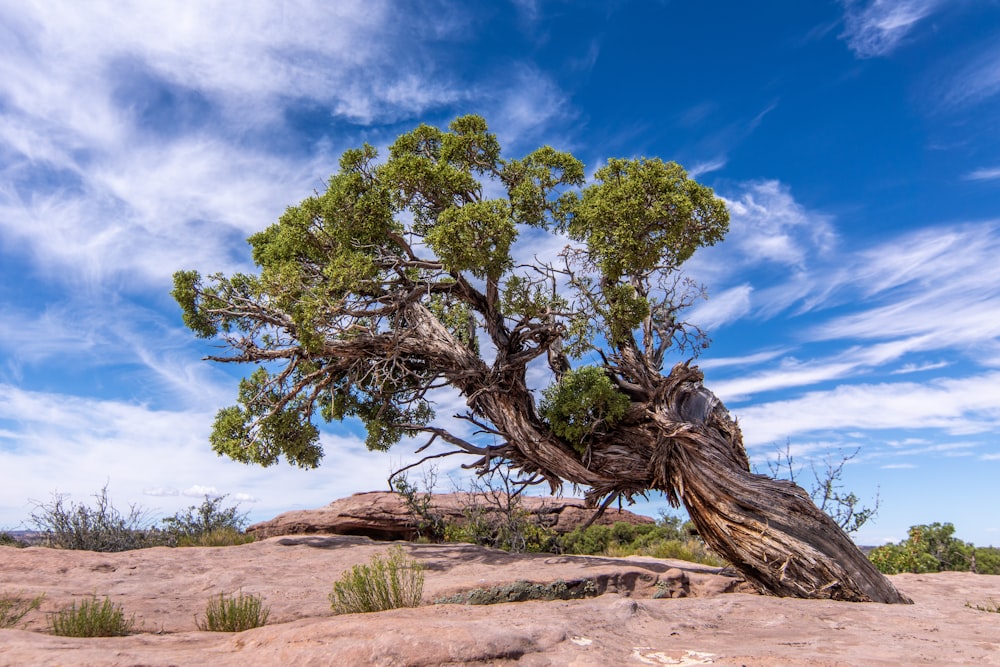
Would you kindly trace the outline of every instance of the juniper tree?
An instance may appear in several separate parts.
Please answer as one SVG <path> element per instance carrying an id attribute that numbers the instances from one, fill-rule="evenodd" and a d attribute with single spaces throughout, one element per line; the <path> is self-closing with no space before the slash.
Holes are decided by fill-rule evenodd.
<path id="1" fill-rule="evenodd" d="M 653 159 L 610 159 L 587 181 L 583 164 L 571 154 L 545 146 L 520 158 L 506 158 L 482 117 L 464 115 L 443 130 L 424 124 L 397 139 L 382 162 L 371 145 L 345 152 L 325 191 L 287 209 L 278 222 L 249 238 L 257 273 L 203 278 L 195 271 L 177 272 L 173 294 L 183 309 L 185 323 L 199 336 L 221 340 L 228 351 L 209 360 L 257 365 L 240 383 L 236 405 L 219 410 L 210 439 L 213 450 L 240 462 L 270 465 L 282 458 L 299 467 L 316 467 L 323 456 L 317 423 L 357 418 L 364 424 L 369 449 L 385 451 L 406 437 L 418 436 L 474 456 L 481 472 L 500 460 L 520 471 L 525 482 L 546 481 L 556 490 L 564 481 L 587 488 L 587 500 L 594 508 L 650 492 L 663 492 L 673 505 L 684 504 L 704 540 L 762 591 L 778 595 L 892 602 L 907 602 L 843 533 L 796 485 L 751 473 L 738 426 L 689 361 L 664 368 L 669 358 L 684 359 L 705 342 L 701 331 L 684 321 L 684 310 L 699 293 L 679 272 L 697 249 L 722 241 L 730 223 L 725 203 L 674 163 Z M 492 439 L 462 437 L 454 422 L 435 419 L 434 395 L 444 385 L 460 392 L 468 409 L 460 416 Z M 522 246 L 542 247 L 540 237 L 554 238 L 563 250 L 527 260 Z M 531 386 L 529 378 L 548 376 L 547 386 Z"/>

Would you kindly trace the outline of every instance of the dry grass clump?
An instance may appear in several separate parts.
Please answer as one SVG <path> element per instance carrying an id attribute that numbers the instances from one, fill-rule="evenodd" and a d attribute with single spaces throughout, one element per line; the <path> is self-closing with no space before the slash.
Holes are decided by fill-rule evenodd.
<path id="1" fill-rule="evenodd" d="M 49 629 L 51 634 L 68 637 L 104 637 L 125 636 L 133 633 L 135 624 L 134 614 L 130 617 L 126 617 L 121 606 L 113 604 L 108 597 L 99 602 L 95 594 L 91 599 L 83 599 L 78 606 L 75 602 L 69 607 L 53 613 L 49 615 Z"/>
<path id="2" fill-rule="evenodd" d="M 228 596 L 221 594 L 217 597 L 210 598 L 205 614 L 205 620 L 201 621 L 196 619 L 196 623 L 199 630 L 217 632 L 240 632 L 265 625 L 269 616 L 270 609 L 263 606 L 262 597 L 244 593 L 240 591 L 237 596 Z"/>
<path id="3" fill-rule="evenodd" d="M 966 607 L 980 611 L 992 613 L 1000 613 L 1000 602 L 997 601 L 991 598 L 986 604 L 982 605 L 966 602 Z"/>
<path id="4" fill-rule="evenodd" d="M 44 594 L 33 598 L 25 596 L 21 594 L 4 593 L 0 593 L 0 628 L 13 628 L 31 611 L 38 609 L 44 597 Z"/>
<path id="5" fill-rule="evenodd" d="M 390 548 L 386 557 L 375 555 L 368 564 L 356 565 L 336 582 L 329 597 L 335 614 L 376 612 L 403 607 L 416 607 L 421 603 L 424 580 L 423 565 L 407 559 L 401 547 L 395 546 Z"/>

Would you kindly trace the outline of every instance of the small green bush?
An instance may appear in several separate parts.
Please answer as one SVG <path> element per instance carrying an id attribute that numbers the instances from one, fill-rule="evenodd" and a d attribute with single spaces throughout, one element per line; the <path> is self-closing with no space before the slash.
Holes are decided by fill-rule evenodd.
<path id="1" fill-rule="evenodd" d="M 191 506 L 183 513 L 179 512 L 161 521 L 169 544 L 177 546 L 226 546 L 245 543 L 253 541 L 253 537 L 244 535 L 243 530 L 247 523 L 247 513 L 238 513 L 238 506 L 223 507 L 222 503 L 227 496 L 213 498 L 207 495 L 200 506 Z"/>
<path id="2" fill-rule="evenodd" d="M 613 526 L 593 525 L 585 529 L 579 528 L 559 538 L 559 545 L 564 554 L 605 555 L 615 557 L 638 555 L 682 560 L 715 566 L 725 565 L 699 538 L 692 537 L 677 517 L 664 516 L 655 524 L 631 524 L 617 521 Z"/>
<path id="3" fill-rule="evenodd" d="M 251 534 L 247 534 L 229 526 L 215 529 L 202 534 L 178 537 L 173 544 L 178 547 L 212 547 L 231 546 L 251 543 L 255 541 L 255 537 Z"/>
<path id="4" fill-rule="evenodd" d="M 31 611 L 38 609 L 44 597 L 44 594 L 33 598 L 26 597 L 20 594 L 14 594 L 2 593 L 0 596 L 0 628 L 12 628 L 24 618 Z"/>
<path id="5" fill-rule="evenodd" d="M 213 597 L 209 602 L 206 609 L 204 622 L 196 619 L 196 626 L 202 631 L 225 632 L 240 632 L 265 625 L 269 617 L 270 609 L 264 607 L 261 596 L 245 595 L 240 591 L 236 597 L 220 594 L 217 598 Z"/>
<path id="6" fill-rule="evenodd" d="M 422 596 L 424 580 L 423 565 L 407 559 L 401 547 L 395 546 L 390 548 L 386 557 L 375 555 L 368 564 L 356 565 L 333 584 L 333 591 L 329 597 L 334 614 L 377 612 L 395 608 L 419 606 Z"/>
<path id="7" fill-rule="evenodd" d="M 0 546 L 7 546 L 19 548 L 23 548 L 28 546 L 28 544 L 18 539 L 6 531 L 0 531 Z"/>
<path id="8" fill-rule="evenodd" d="M 132 634 L 135 624 L 135 616 L 126 618 L 122 606 L 113 604 L 107 596 L 102 602 L 98 601 L 96 595 L 91 599 L 83 599 L 77 607 L 75 601 L 71 606 L 49 615 L 49 626 L 51 634 L 69 637 L 103 637 L 124 636 Z"/>

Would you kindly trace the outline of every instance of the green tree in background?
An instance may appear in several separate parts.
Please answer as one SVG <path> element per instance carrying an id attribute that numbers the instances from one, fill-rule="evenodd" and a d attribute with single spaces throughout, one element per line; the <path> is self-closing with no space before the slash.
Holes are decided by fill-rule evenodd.
<path id="1" fill-rule="evenodd" d="M 480 471 L 500 459 L 522 472 L 524 484 L 546 481 L 555 489 L 565 481 L 588 488 L 587 501 L 597 508 L 650 491 L 662 491 L 673 505 L 684 504 L 704 540 L 760 589 L 778 595 L 895 602 L 906 601 L 798 486 L 751 473 L 738 426 L 718 399 L 703 386 L 700 370 L 682 362 L 665 373 L 666 355 L 694 355 L 706 343 L 702 332 L 684 321 L 684 310 L 702 291 L 681 277 L 680 268 L 698 249 L 721 241 L 730 220 L 724 203 L 675 163 L 654 159 L 609 159 L 588 182 L 581 161 L 546 145 L 520 158 L 505 157 L 482 117 L 457 118 L 447 131 L 425 125 L 399 137 L 381 163 L 371 145 L 345 152 L 326 190 L 288 209 L 277 223 L 249 238 L 259 273 L 203 278 L 195 271 L 177 272 L 173 294 L 182 307 L 186 324 L 200 336 L 221 340 L 229 350 L 212 361 L 257 365 L 240 384 L 236 405 L 219 411 L 210 440 L 215 451 L 242 462 L 270 465 L 282 458 L 298 466 L 315 467 L 323 456 L 316 422 L 356 418 L 365 425 L 369 449 L 387 450 L 406 436 L 422 436 L 478 458 Z M 434 391 L 445 385 L 459 391 L 469 409 L 461 416 L 494 440 L 468 440 L 434 415 Z M 551 386 L 529 386 L 539 364 L 547 365 Z"/>
<path id="2" fill-rule="evenodd" d="M 908 532 L 908 538 L 896 544 L 889 544 L 873 549 L 868 558 L 885 574 L 896 574 L 905 572 L 920 573 L 947 571 L 971 571 L 983 574 L 1000 574 L 1000 550 L 992 547 L 977 547 L 954 537 L 955 528 L 952 523 L 936 523 L 912 526 Z"/>

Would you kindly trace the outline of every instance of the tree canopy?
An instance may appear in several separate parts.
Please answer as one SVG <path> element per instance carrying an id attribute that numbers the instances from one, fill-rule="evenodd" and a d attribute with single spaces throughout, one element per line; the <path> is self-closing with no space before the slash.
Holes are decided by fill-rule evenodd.
<path id="1" fill-rule="evenodd" d="M 426 432 L 473 454 L 502 456 L 507 452 L 466 441 L 433 423 L 433 389 L 450 383 L 468 398 L 491 387 L 513 386 L 519 391 L 546 391 L 540 416 L 533 403 L 521 407 L 579 458 L 595 433 L 611 429 L 634 401 L 649 400 L 656 389 L 667 349 L 695 348 L 704 343 L 701 331 L 684 323 L 679 313 L 699 291 L 679 277 L 678 269 L 698 248 L 721 240 L 728 228 L 728 211 L 711 189 L 692 180 L 679 165 L 657 159 L 610 159 L 587 181 L 583 164 L 571 154 L 545 146 L 518 159 L 502 157 L 499 143 L 480 116 L 456 118 L 446 132 L 424 124 L 397 139 L 382 162 L 371 145 L 345 152 L 326 189 L 287 209 L 278 222 L 249 238 L 259 274 L 214 275 L 204 281 L 196 271 L 177 272 L 173 294 L 184 310 L 184 322 L 201 337 L 223 339 L 231 352 L 215 361 L 256 363 L 258 368 L 240 383 L 236 405 L 219 410 L 211 437 L 213 450 L 242 462 L 272 465 L 282 456 L 295 465 L 313 468 L 323 456 L 316 422 L 356 417 L 365 424 L 368 448 L 386 450 L 405 436 Z M 554 386 L 530 388 L 526 376 L 529 363 L 544 356 Z M 467 417 L 486 430 L 509 438 L 493 415 L 472 405 Z M 522 235 L 530 235 L 531 247 L 547 244 L 558 250 L 548 259 L 514 251 Z"/>

